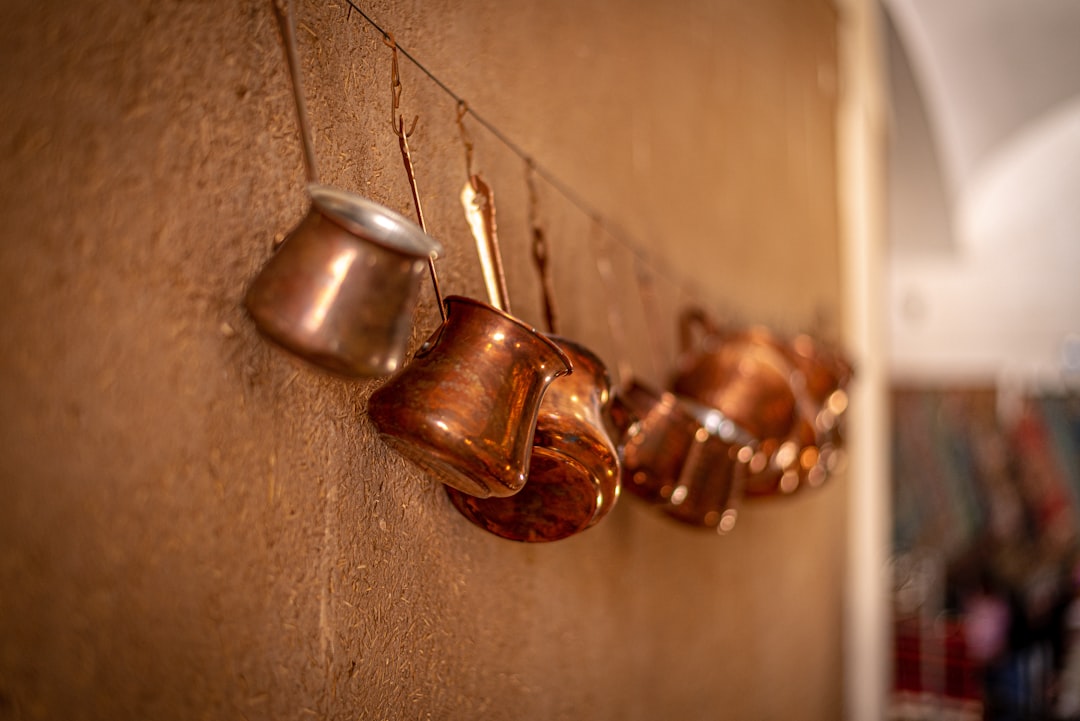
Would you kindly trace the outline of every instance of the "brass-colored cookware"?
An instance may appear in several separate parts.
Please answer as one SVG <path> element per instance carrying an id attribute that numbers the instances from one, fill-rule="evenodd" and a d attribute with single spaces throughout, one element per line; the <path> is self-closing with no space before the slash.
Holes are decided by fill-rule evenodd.
<path id="1" fill-rule="evenodd" d="M 755 441 L 739 426 L 716 410 L 683 400 L 683 404 L 694 416 L 700 425 L 694 434 L 691 446 L 683 462 L 678 479 L 669 498 L 661 507 L 664 512 L 677 520 L 691 525 L 715 529 L 722 534 L 734 529 L 748 474 L 748 467 L 755 450 Z"/>
<path id="2" fill-rule="evenodd" d="M 672 389 L 708 407 L 718 410 L 756 438 L 755 449 L 749 461 L 744 490 L 747 496 L 766 496 L 790 493 L 802 487 L 820 485 L 842 460 L 842 418 L 848 402 L 844 387 L 852 375 L 850 367 L 840 354 L 823 350 L 809 336 L 801 335 L 789 342 L 760 327 L 736 330 L 720 329 L 700 310 L 690 309 L 681 318 L 683 352 Z"/>
<path id="3" fill-rule="evenodd" d="M 821 344 L 808 335 L 801 334 L 779 347 L 793 365 L 792 384 L 799 409 L 795 427 L 786 442 L 772 442 L 764 470 L 755 471 L 747 481 L 747 495 L 760 496 L 788 493 L 801 488 L 818 486 L 844 464 L 843 428 L 848 402 L 846 387 L 853 375 L 852 367 L 842 354 Z"/>
<path id="4" fill-rule="evenodd" d="M 778 343 L 770 331 L 761 326 L 733 331 L 719 330 L 701 310 L 689 309 L 680 318 L 682 349 L 672 387 L 674 392 L 708 407 L 715 408 L 755 437 L 762 440 L 786 437 L 794 426 L 796 418 L 796 398 L 791 386 L 791 364 L 777 348 Z M 695 328 L 699 329 L 700 341 L 694 342 Z"/>

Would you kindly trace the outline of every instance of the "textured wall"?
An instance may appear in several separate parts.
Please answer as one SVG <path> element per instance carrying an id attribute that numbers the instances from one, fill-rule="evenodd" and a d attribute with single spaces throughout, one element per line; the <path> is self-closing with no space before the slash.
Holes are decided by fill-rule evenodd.
<path id="1" fill-rule="evenodd" d="M 306 207 L 301 157 L 286 71 L 269 1 L 8 0 L 0 8 L 0 288 L 0 718 L 741 719 L 837 719 L 840 714 L 840 604 L 845 484 L 746 508 L 734 533 L 724 538 L 675 525 L 626 497 L 604 523 L 579 537 L 546 546 L 519 545 L 485 534 L 456 514 L 438 487 L 377 441 L 363 408 L 377 382 L 348 382 L 311 370 L 260 340 L 240 306 L 245 286 Z M 694 1 L 545 0 L 525 6 L 488 0 L 377 1 L 363 5 L 406 48 L 626 234 L 694 282 L 690 289 L 659 284 L 663 319 L 691 297 L 738 318 L 783 328 L 832 328 L 839 311 L 833 122 L 835 84 L 834 11 L 826 0 Z M 389 50 L 341 0 L 302 0 L 297 8 L 300 47 L 322 178 L 409 214 L 408 188 L 389 126 Z M 430 229 L 451 251 L 440 267 L 447 292 L 478 295 L 483 285 L 456 197 L 464 177 L 464 155 L 454 125 L 454 102 L 405 61 L 404 111 L 421 117 L 412 145 Z M 614 360 L 583 214 L 542 183 L 539 209 L 549 233 L 564 332 Z M 523 162 L 474 123 L 478 165 L 495 187 L 511 292 L 518 315 L 540 323 L 537 284 L 529 266 Z M 616 252 L 636 369 L 660 380 L 649 338 L 672 358 L 675 322 L 648 331 L 635 294 L 629 253 Z M 412 346 L 437 324 L 431 296 L 425 289 Z"/>

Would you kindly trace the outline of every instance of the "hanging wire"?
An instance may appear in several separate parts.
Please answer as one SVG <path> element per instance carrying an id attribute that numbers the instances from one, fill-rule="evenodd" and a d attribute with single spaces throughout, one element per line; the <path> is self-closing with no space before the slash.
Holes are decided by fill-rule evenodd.
<path id="1" fill-rule="evenodd" d="M 423 73 L 439 88 L 458 104 L 459 121 L 466 115 L 471 117 L 509 150 L 526 163 L 537 176 L 542 179 L 582 213 L 607 231 L 608 235 L 622 245 L 642 263 L 677 287 L 699 290 L 697 284 L 645 250 L 641 244 L 631 239 L 628 233 L 615 228 L 577 192 L 540 164 L 528 153 L 493 124 L 474 110 L 462 96 L 458 94 L 403 47 L 394 43 L 393 47 Z M 348 21 L 354 11 L 361 17 L 389 43 L 393 42 L 391 33 L 384 29 L 353 0 L 346 0 Z"/>

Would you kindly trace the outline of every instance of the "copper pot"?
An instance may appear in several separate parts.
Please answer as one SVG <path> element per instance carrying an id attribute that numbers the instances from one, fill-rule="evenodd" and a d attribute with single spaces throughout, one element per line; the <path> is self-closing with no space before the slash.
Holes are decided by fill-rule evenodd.
<path id="1" fill-rule="evenodd" d="M 537 417 L 544 394 L 554 379 L 572 372 L 571 358 L 556 344 L 517 319 L 489 305 L 460 295 L 445 298 L 446 320 L 408 364 L 371 395 L 367 411 L 385 442 L 447 485 L 475 497 L 501 497 L 517 493 L 525 483 L 531 461 Z"/>
<path id="2" fill-rule="evenodd" d="M 684 405 L 694 416 L 699 424 L 683 463 L 676 483 L 670 495 L 661 507 L 669 516 L 689 525 L 714 529 L 721 533 L 728 533 L 734 528 L 748 473 L 748 465 L 755 451 L 755 441 L 739 426 L 716 410 L 684 401 Z"/>
<path id="3" fill-rule="evenodd" d="M 853 374 L 851 364 L 837 351 L 826 348 L 809 336 L 801 334 L 779 347 L 792 365 L 792 386 L 798 408 L 795 426 L 786 440 L 774 440 L 763 450 L 764 456 L 754 460 L 755 467 L 747 482 L 747 496 L 763 496 L 790 493 L 801 488 L 819 486 L 844 463 L 843 438 L 843 424 L 848 403 L 846 387 Z"/>
<path id="4" fill-rule="evenodd" d="M 779 342 L 766 328 L 758 327 L 735 331 L 721 331 L 700 310 L 692 309 L 685 312 L 681 318 L 682 351 L 679 360 L 679 367 L 672 384 L 673 391 L 705 406 L 715 408 L 753 436 L 761 440 L 786 438 L 796 423 L 796 398 L 791 386 L 792 365 L 778 348 Z M 704 331 L 698 343 L 693 342 L 695 327 Z"/>
<path id="5" fill-rule="evenodd" d="M 622 452 L 624 485 L 634 495 L 657 506 L 669 516 L 686 524 L 715 529 L 725 533 L 733 529 L 747 473 L 747 464 L 754 451 L 754 440 L 742 429 L 717 411 L 692 402 L 668 392 L 661 393 L 637 381 L 633 381 L 616 396 L 612 412 L 614 423 L 624 429 Z"/>
<path id="6" fill-rule="evenodd" d="M 563 539 L 592 527 L 610 512 L 618 497 L 620 468 L 617 451 L 607 432 L 604 415 L 610 399 L 610 382 L 605 366 L 597 356 L 579 344 L 560 337 L 548 336 L 572 359 L 573 373 L 552 383 L 541 402 L 526 483 L 517 493 L 508 497 L 479 498 L 448 487 L 447 492 L 453 505 L 473 523 L 503 538 L 528 542 L 547 542 Z"/>
<path id="7" fill-rule="evenodd" d="M 671 393 L 658 391 L 635 379 L 615 393 L 610 412 L 613 423 L 621 432 L 622 477 L 624 487 L 633 494 L 651 503 L 665 502 L 671 497 L 697 433 L 702 427 L 699 421 L 685 409 L 677 397 Z"/>
<path id="8" fill-rule="evenodd" d="M 442 251 L 441 246 L 414 224 L 398 214 L 371 201 L 344 191 L 315 184 L 308 187 L 312 202 L 308 213 L 257 275 L 246 294 L 245 304 L 261 333 L 306 360 L 332 372 L 355 378 L 390 374 L 400 366 L 405 355 L 421 280 L 429 257 Z"/>

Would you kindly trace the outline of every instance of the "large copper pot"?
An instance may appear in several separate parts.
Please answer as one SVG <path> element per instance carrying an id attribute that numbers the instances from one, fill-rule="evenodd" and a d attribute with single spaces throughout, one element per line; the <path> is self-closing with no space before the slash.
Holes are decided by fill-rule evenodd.
<path id="1" fill-rule="evenodd" d="M 386 442 L 448 486 L 475 497 L 501 497 L 517 493 L 525 483 L 529 470 L 538 413 L 543 396 L 554 379 L 572 372 L 572 360 L 559 346 L 517 319 L 489 305 L 466 297 L 450 296 L 445 299 L 446 320 L 408 364 L 371 395 L 367 412 Z"/>
<path id="2" fill-rule="evenodd" d="M 560 337 L 549 336 L 571 359 L 574 372 L 553 382 L 541 401 L 526 484 L 513 496 L 481 498 L 447 487 L 447 492 L 454 506 L 473 523 L 501 537 L 524 542 L 544 542 L 560 540 L 590 528 L 610 512 L 620 494 L 618 453 L 606 431 L 605 410 L 610 398 L 610 382 L 605 366 L 599 358 L 579 344 Z"/>

